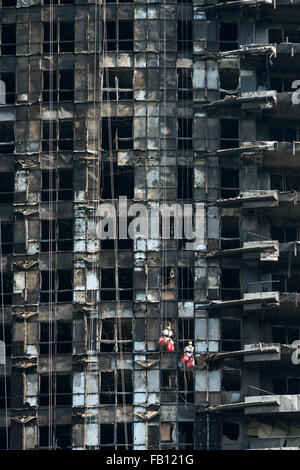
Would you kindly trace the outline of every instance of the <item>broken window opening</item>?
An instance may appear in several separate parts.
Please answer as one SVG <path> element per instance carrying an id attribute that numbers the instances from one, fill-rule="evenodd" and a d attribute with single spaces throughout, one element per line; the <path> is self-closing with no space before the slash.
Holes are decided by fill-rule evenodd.
<path id="1" fill-rule="evenodd" d="M 41 275 L 41 281 L 40 302 L 67 302 L 72 301 L 73 293 L 72 291 L 73 287 L 73 272 L 70 270 L 62 270 L 52 271 L 40 271 Z"/>
<path id="2" fill-rule="evenodd" d="M 46 53 L 56 53 L 58 52 L 58 48 L 57 27 L 57 23 L 55 22 L 45 22 L 44 25 L 43 52 Z"/>
<path id="3" fill-rule="evenodd" d="M 56 424 L 55 427 L 55 432 L 54 437 L 56 444 L 56 448 L 61 450 L 65 450 L 69 449 L 69 451 L 72 447 L 72 425 L 70 424 L 64 425 L 60 425 Z"/>
<path id="4" fill-rule="evenodd" d="M 2 72 L 1 75 L 1 79 L 5 84 L 5 104 L 15 104 L 16 100 L 16 73 L 14 72 Z"/>
<path id="5" fill-rule="evenodd" d="M 43 53 L 74 52 L 74 22 L 44 22 L 44 28 Z"/>
<path id="6" fill-rule="evenodd" d="M 118 370 L 116 376 L 117 374 L 117 404 L 132 404 L 133 402 L 133 382 L 132 371 L 130 370 Z"/>
<path id="7" fill-rule="evenodd" d="M 0 273 L 0 284 L 2 287 L 0 294 L 0 303 L 2 303 L 5 305 L 10 305 L 12 304 L 13 284 L 13 274 L 11 273 Z"/>
<path id="8" fill-rule="evenodd" d="M 11 353 L 12 343 L 12 325 L 10 324 L 5 324 L 1 326 L 0 327 L 0 340 L 4 341 L 5 345 L 5 351 L 6 357 L 10 357 Z"/>
<path id="9" fill-rule="evenodd" d="M 46 5 L 55 5 L 60 4 L 58 5 L 69 4 L 74 4 L 75 2 L 75 0 L 43 0 L 43 4 Z"/>
<path id="10" fill-rule="evenodd" d="M 115 351 L 115 321 L 111 319 L 105 319 L 107 320 L 102 320 L 101 325 L 101 337 L 100 348 L 100 352 L 111 352 Z"/>
<path id="11" fill-rule="evenodd" d="M 57 101 L 57 90 L 58 86 L 57 81 L 57 72 L 53 70 L 54 71 L 43 71 L 43 90 L 42 94 L 43 102 L 48 102 Z"/>
<path id="12" fill-rule="evenodd" d="M 3 56 L 12 55 L 16 55 L 16 24 L 2 24 L 1 39 L 1 55 Z"/>
<path id="13" fill-rule="evenodd" d="M 74 99 L 74 70 L 61 70 L 59 73 L 59 101 L 73 101 Z"/>
<path id="14" fill-rule="evenodd" d="M 231 269 L 225 268 L 221 270 L 221 300 L 235 300 L 241 298 L 240 277 L 240 269 Z"/>
<path id="15" fill-rule="evenodd" d="M 287 127 L 281 126 L 280 127 L 274 126 L 270 127 L 269 132 L 270 137 L 268 138 L 272 141 L 283 142 L 299 142 L 300 140 L 300 130 L 299 126 L 295 127 L 291 126 Z"/>
<path id="16" fill-rule="evenodd" d="M 40 244 L 41 248 L 41 252 L 58 251 L 72 251 L 73 247 L 73 223 L 72 219 L 59 219 L 57 220 L 41 220 L 41 240 Z"/>
<path id="17" fill-rule="evenodd" d="M 237 423 L 227 422 L 223 422 L 223 436 L 227 437 L 230 440 L 234 441 L 238 440 L 240 432 L 240 425 Z"/>
<path id="18" fill-rule="evenodd" d="M 115 392 L 115 372 L 113 371 L 101 371 L 101 378 L 100 399 L 100 404 L 115 404 L 116 399 Z"/>
<path id="19" fill-rule="evenodd" d="M 9 204 L 13 203 L 14 199 L 14 173 L 12 172 L 0 172 L 0 204 Z"/>
<path id="20" fill-rule="evenodd" d="M 184 20 L 186 21 L 177 21 L 177 51 L 180 52 L 186 52 L 193 51 L 193 21 L 189 20 Z"/>
<path id="21" fill-rule="evenodd" d="M 13 253 L 13 229 L 14 225 L 11 223 L 1 223 L 1 251 L 3 255 Z"/>
<path id="22" fill-rule="evenodd" d="M 39 391 L 38 396 L 39 406 L 50 407 L 48 406 L 72 405 L 72 375 L 62 375 L 58 374 L 52 375 L 45 375 L 39 375 Z"/>
<path id="23" fill-rule="evenodd" d="M 238 196 L 240 191 L 239 186 L 239 171 L 238 169 L 228 168 L 222 168 L 221 166 L 220 173 L 220 195 L 222 199 L 233 198 Z"/>
<path id="24" fill-rule="evenodd" d="M 191 267 L 178 267 L 178 301 L 190 301 L 194 300 L 194 269 Z"/>
<path id="25" fill-rule="evenodd" d="M 60 26 L 59 31 L 60 31 L 59 44 L 59 52 L 74 52 L 74 22 L 60 22 Z"/>
<path id="26" fill-rule="evenodd" d="M 107 21 L 103 24 L 104 48 L 109 51 L 133 51 L 134 47 L 134 35 L 133 20 L 120 20 L 118 21 Z"/>
<path id="27" fill-rule="evenodd" d="M 164 266 L 161 269 L 161 298 L 164 300 L 171 300 L 176 298 L 176 294 L 175 290 L 176 286 L 176 271 L 174 267 Z"/>
<path id="28" fill-rule="evenodd" d="M 109 118 L 105 117 L 107 118 L 102 118 L 102 150 L 128 150 L 133 148 L 133 119 L 125 117 L 113 117 Z"/>
<path id="29" fill-rule="evenodd" d="M 63 102 L 68 101 L 74 101 L 74 70 L 70 70 L 50 71 L 43 71 L 43 89 L 42 94 L 43 102 L 54 102 L 59 101 Z"/>
<path id="30" fill-rule="evenodd" d="M 300 334 L 299 328 L 295 327 L 279 326 L 272 326 L 272 340 L 274 343 L 287 344 L 292 344 L 294 340 L 299 340 L 300 338 Z"/>
<path id="31" fill-rule="evenodd" d="M 107 446 L 107 445 L 111 446 L 113 445 L 115 441 L 114 430 L 114 424 L 110 424 L 102 423 L 100 425 L 100 442 L 103 446 Z"/>
<path id="32" fill-rule="evenodd" d="M 162 370 L 161 373 L 161 390 L 164 391 L 176 391 L 176 371 L 168 370 Z"/>
<path id="33" fill-rule="evenodd" d="M 281 192 L 294 191 L 300 192 L 300 178 L 294 171 L 293 175 L 284 174 L 284 173 L 276 175 L 277 174 L 271 174 L 271 189 L 281 191 Z"/>
<path id="34" fill-rule="evenodd" d="M 58 169 L 54 170 L 41 170 L 41 198 L 43 202 L 49 201 L 53 201 L 73 200 L 73 170 L 65 169 Z"/>
<path id="35" fill-rule="evenodd" d="M 241 389 L 241 372 L 240 370 L 228 369 L 223 369 L 222 374 L 222 391 L 234 392 L 242 390 Z"/>
<path id="36" fill-rule="evenodd" d="M 5 7 L 15 7 L 17 3 L 17 0 L 2 0 L 2 8 Z"/>
<path id="37" fill-rule="evenodd" d="M 178 446 L 180 450 L 190 450 L 194 449 L 194 423 L 192 422 L 178 422 Z"/>
<path id="38" fill-rule="evenodd" d="M 282 30 L 279 28 L 271 28 L 273 29 L 269 29 L 268 33 L 269 37 L 269 44 L 278 44 L 282 42 L 283 42 L 284 35 Z"/>
<path id="39" fill-rule="evenodd" d="M 285 394 L 292 395 L 296 395 L 300 394 L 300 377 L 273 377 L 273 393 L 279 395 L 287 395 Z"/>
<path id="40" fill-rule="evenodd" d="M 3 450 L 8 450 L 10 447 L 10 428 L 7 429 L 6 425 L 5 427 L 0 427 L 0 449 Z"/>
<path id="41" fill-rule="evenodd" d="M 57 122 L 55 121 L 43 121 L 43 125 L 42 146 L 42 150 L 45 151 L 49 151 L 53 152 L 58 150 L 57 131 Z"/>
<path id="42" fill-rule="evenodd" d="M 10 154 L 14 153 L 14 143 L 15 139 L 14 122 L 1 122 L 0 125 L 0 153 L 3 154 Z"/>
<path id="43" fill-rule="evenodd" d="M 118 319 L 116 323 L 117 335 L 117 349 L 118 351 L 127 352 L 131 352 L 133 349 L 132 323 L 132 319 Z"/>
<path id="44" fill-rule="evenodd" d="M 49 322 L 40 322 L 40 355 L 63 354 L 67 354 L 72 353 L 72 322 L 66 322 L 58 321 L 50 325 Z"/>
<path id="45" fill-rule="evenodd" d="M 292 242 L 298 240 L 298 226 L 292 226 L 288 225 L 280 226 L 275 226 L 271 225 L 271 238 L 272 240 L 276 240 L 280 243 L 285 243 Z"/>
<path id="46" fill-rule="evenodd" d="M 194 373 L 193 371 L 185 370 L 178 370 L 178 402 L 181 403 L 194 403 L 194 390 L 195 384 L 194 377 Z"/>
<path id="47" fill-rule="evenodd" d="M 300 32 L 298 29 L 298 25 L 296 24 L 294 25 L 287 25 L 282 27 L 274 28 L 269 29 L 269 44 L 279 44 L 283 42 L 294 43 L 299 43 L 300 41 Z"/>
<path id="48" fill-rule="evenodd" d="M 298 274 L 294 274 L 290 276 L 287 274 L 272 274 L 272 278 L 273 288 L 275 291 L 279 291 L 281 293 L 299 293 L 300 291 L 300 275 Z"/>
<path id="49" fill-rule="evenodd" d="M 128 352 L 132 351 L 133 345 L 132 319 L 126 319 L 108 319 L 102 320 L 101 325 L 100 352 Z"/>
<path id="50" fill-rule="evenodd" d="M 74 125 L 72 120 L 47 121 L 44 119 L 43 124 L 42 151 L 62 151 L 73 150 L 74 137 L 73 136 L 73 129 Z"/>
<path id="51" fill-rule="evenodd" d="M 101 300 L 116 300 L 116 272 L 115 268 L 102 268 L 101 271 L 101 287 L 100 292 L 101 296 Z M 133 300 L 133 276 L 132 269 L 128 268 L 118 268 L 118 273 L 119 287 L 118 291 L 120 300 Z"/>
<path id="52" fill-rule="evenodd" d="M 189 167 L 183 167 L 179 166 L 178 168 L 177 175 L 177 198 L 180 199 L 193 199 L 194 175 L 194 173 L 193 168 Z"/>
<path id="53" fill-rule="evenodd" d="M 134 167 L 127 165 L 122 166 L 115 163 L 111 164 L 110 162 L 103 162 L 101 171 L 100 180 L 100 193 L 101 199 L 116 199 L 122 196 L 127 196 L 128 199 L 133 199 L 134 195 Z M 122 241 L 123 240 L 118 240 L 118 243 Z M 112 185 L 112 179 L 113 181 L 113 188 Z"/>
<path id="54" fill-rule="evenodd" d="M 240 72 L 238 68 L 219 68 L 220 93 L 220 99 L 222 99 L 226 96 L 230 95 L 236 92 L 239 86 L 239 84 Z"/>
<path id="55" fill-rule="evenodd" d="M 177 148 L 183 150 L 188 150 L 193 149 L 193 119 L 191 118 L 178 118 L 178 137 Z"/>
<path id="56" fill-rule="evenodd" d="M 132 449 L 133 440 L 132 429 L 132 423 L 122 423 L 108 424 L 100 423 L 100 449 L 107 450 L 124 449 L 128 450 Z M 127 443 L 125 437 L 127 435 Z M 124 433 L 126 429 L 126 434 Z"/>
<path id="57" fill-rule="evenodd" d="M 233 318 L 222 318 L 222 351 L 226 352 L 229 351 L 234 351 L 241 350 L 241 320 Z"/>
<path id="58" fill-rule="evenodd" d="M 132 450 L 133 448 L 133 440 L 132 425 L 131 423 L 127 423 L 123 422 L 125 423 L 117 423 L 116 428 L 116 450 L 120 449 L 121 450 Z M 125 434 L 125 430 L 126 428 L 126 432 Z"/>
<path id="59" fill-rule="evenodd" d="M 108 240 L 101 240 L 101 250 L 114 250 L 116 245 L 116 250 L 133 250 L 133 240 L 131 239 L 120 239 L 112 240 L 106 239 Z M 130 222 L 129 218 L 128 217 L 128 226 Z"/>
<path id="60" fill-rule="evenodd" d="M 11 395 L 11 381 L 10 377 L 6 376 L 7 377 L 1 376 L 0 379 L 0 409 L 5 409 L 10 407 Z"/>
<path id="61" fill-rule="evenodd" d="M 177 73 L 178 95 L 178 99 L 181 100 L 192 100 L 193 98 L 193 69 L 189 68 L 177 68 Z"/>
<path id="62" fill-rule="evenodd" d="M 122 70 L 105 68 L 103 72 L 103 100 L 121 101 L 122 100 L 133 100 L 133 69 L 128 69 Z"/>
<path id="63" fill-rule="evenodd" d="M 239 217 L 227 216 L 223 216 L 225 217 L 221 217 L 221 234 L 220 241 L 221 247 L 220 245 L 221 250 L 224 250 L 238 248 L 240 247 L 240 238 L 239 221 Z"/>
<path id="64" fill-rule="evenodd" d="M 73 121 L 69 120 L 61 120 L 60 119 L 58 129 L 59 127 L 58 145 L 58 149 L 61 150 L 73 150 Z"/>
<path id="65" fill-rule="evenodd" d="M 180 347 L 181 350 L 183 350 L 189 340 L 194 341 L 194 319 L 179 319 L 178 322 L 178 335 Z"/>
<path id="66" fill-rule="evenodd" d="M 220 24 L 219 35 L 219 50 L 223 52 L 223 51 L 227 51 L 234 50 L 238 49 L 238 24 L 233 22 L 221 22 Z"/>
<path id="67" fill-rule="evenodd" d="M 269 86 L 270 90 L 275 90 L 280 93 L 286 92 L 290 92 L 292 89 L 292 85 L 293 81 L 297 79 L 297 78 L 296 74 L 294 77 L 288 76 L 283 75 L 283 74 L 279 75 L 275 74 L 271 74 L 271 75 L 269 79 Z"/>
<path id="68" fill-rule="evenodd" d="M 133 388 L 132 381 L 133 379 L 131 370 L 123 369 L 119 369 L 116 371 L 101 371 L 100 403 L 103 404 L 129 404 L 129 405 L 133 403 Z"/>
<path id="69" fill-rule="evenodd" d="M 287 291 L 286 281 L 287 281 L 285 276 L 280 274 L 272 274 L 272 289 L 273 289 L 280 292 L 286 293 Z"/>
<path id="70" fill-rule="evenodd" d="M 220 148 L 223 149 L 235 148 L 239 147 L 239 120 L 237 119 L 221 119 L 220 122 L 221 129 L 220 136 Z"/>

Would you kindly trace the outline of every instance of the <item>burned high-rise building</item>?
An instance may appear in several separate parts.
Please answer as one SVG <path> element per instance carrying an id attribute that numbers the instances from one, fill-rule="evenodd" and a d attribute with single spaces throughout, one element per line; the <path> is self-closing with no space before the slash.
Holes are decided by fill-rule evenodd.
<path id="1" fill-rule="evenodd" d="M 300 263 L 298 257 L 300 234 L 300 100 L 297 90 L 300 84 L 300 0 L 236 0 L 224 2 L 213 0 L 3 0 L 0 12 L 0 237 L 1 247 L 0 448 L 5 449 L 143 450 L 300 448 L 300 369 L 296 347 L 300 325 Z M 98 224 L 102 207 L 115 207 L 116 220 L 111 227 L 116 237 L 102 238 Z M 141 226 L 164 204 L 170 208 L 168 225 L 160 215 L 154 231 Z M 192 245 L 186 226 L 185 208 L 193 206 L 196 240 Z M 139 231 L 139 237 L 130 237 L 124 223 Z M 117 201 L 126 201 L 126 212 Z"/>

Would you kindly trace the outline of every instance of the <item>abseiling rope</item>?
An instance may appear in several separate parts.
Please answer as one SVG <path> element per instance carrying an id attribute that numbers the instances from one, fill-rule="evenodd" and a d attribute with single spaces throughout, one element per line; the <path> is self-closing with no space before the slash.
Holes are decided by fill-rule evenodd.
<path id="1" fill-rule="evenodd" d="M 3 268 L 3 258 L 2 235 L 2 227 L 3 223 L 0 217 L 0 246 L 1 280 L 1 300 L 2 322 L 2 336 L 4 344 L 4 389 L 5 411 L 5 416 L 6 422 L 5 426 L 6 442 L 6 449 L 9 450 L 9 437 L 8 416 L 8 403 L 7 380 L 7 373 L 6 354 L 6 350 L 7 346 L 6 346 L 5 323 L 5 318 L 4 295 L 4 291 Z"/>
<path id="2" fill-rule="evenodd" d="M 54 162 L 54 151 L 57 159 L 57 151 L 54 147 L 54 137 L 53 114 L 54 107 L 53 102 L 54 74 L 54 51 L 53 47 L 54 43 L 54 25 L 53 21 L 54 17 L 53 10 L 54 1 L 50 0 L 50 17 L 49 30 L 50 38 L 50 61 L 49 86 L 50 90 L 49 97 L 49 113 L 52 118 L 49 122 L 48 149 L 48 186 L 49 190 L 48 207 L 48 216 L 50 217 L 48 230 L 49 250 L 48 260 L 49 266 L 48 276 L 49 284 L 48 310 L 49 312 L 48 322 L 49 328 L 49 363 L 48 386 L 49 403 L 48 404 L 48 448 L 50 449 L 54 446 L 53 437 L 53 374 L 55 374 L 55 370 L 53 370 L 53 358 L 52 341 L 57 339 L 54 338 L 53 311 L 53 286 L 55 290 L 55 300 L 56 302 L 58 292 L 56 264 L 56 256 L 54 267 L 53 264 L 53 227 L 52 218 L 53 216 L 56 224 L 56 214 L 57 204 L 56 189 L 54 186 L 53 175 L 56 182 L 57 162 L 55 158 L 54 172 L 52 169 Z M 59 123 L 56 109 L 55 125 L 56 125 L 56 137 L 60 138 L 59 134 Z M 58 21 L 56 24 L 56 35 L 59 34 Z M 51 200 L 55 190 L 55 202 Z M 56 382 L 54 391 L 56 393 Z M 57 46 L 59 37 L 57 36 Z M 54 279 L 54 287 L 53 284 L 53 277 Z"/>

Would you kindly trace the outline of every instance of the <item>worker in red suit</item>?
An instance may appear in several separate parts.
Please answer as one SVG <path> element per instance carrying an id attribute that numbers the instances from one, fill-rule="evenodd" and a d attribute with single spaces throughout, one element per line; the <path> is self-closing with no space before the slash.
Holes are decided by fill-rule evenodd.
<path id="1" fill-rule="evenodd" d="M 194 350 L 194 348 L 192 344 L 192 341 L 189 341 L 187 346 L 184 349 L 184 353 L 181 359 L 181 363 L 185 364 L 188 367 L 186 368 L 191 368 L 195 367 Z"/>
<path id="2" fill-rule="evenodd" d="M 173 333 L 169 324 L 162 332 L 162 336 L 160 337 L 158 341 L 161 346 L 166 348 L 166 351 L 169 352 L 174 352 L 174 342 L 172 339 Z"/>

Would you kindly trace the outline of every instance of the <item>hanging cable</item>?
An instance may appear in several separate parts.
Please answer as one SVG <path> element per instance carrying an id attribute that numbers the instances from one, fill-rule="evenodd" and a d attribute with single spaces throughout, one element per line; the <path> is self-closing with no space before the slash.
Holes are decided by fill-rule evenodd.
<path id="1" fill-rule="evenodd" d="M 5 319 L 4 296 L 4 292 L 3 269 L 3 265 L 4 267 L 3 259 L 2 236 L 2 221 L 0 217 L 0 255 L 1 277 L 1 301 L 2 323 L 2 336 L 4 344 L 4 363 L 5 361 L 4 368 L 4 390 L 5 412 L 5 422 L 6 444 L 6 449 L 9 450 L 9 440 L 8 417 L 8 406 L 7 385 L 7 375 L 6 356 L 6 352 L 7 344 L 6 346 L 5 323 Z"/>

